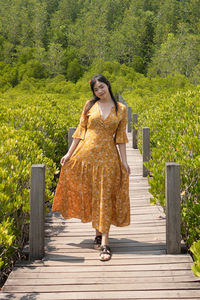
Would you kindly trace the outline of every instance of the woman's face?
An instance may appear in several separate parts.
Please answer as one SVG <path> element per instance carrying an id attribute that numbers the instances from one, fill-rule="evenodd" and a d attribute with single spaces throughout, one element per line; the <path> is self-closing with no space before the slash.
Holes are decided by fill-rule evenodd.
<path id="1" fill-rule="evenodd" d="M 103 99 L 107 97 L 109 95 L 110 95 L 108 87 L 105 83 L 99 81 L 95 81 L 97 82 L 95 83 L 93 89 L 95 94 L 98 98 Z"/>

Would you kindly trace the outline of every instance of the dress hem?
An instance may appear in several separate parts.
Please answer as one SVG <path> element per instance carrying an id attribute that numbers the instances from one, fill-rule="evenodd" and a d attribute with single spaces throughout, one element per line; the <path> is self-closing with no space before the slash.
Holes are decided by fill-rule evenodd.
<path id="1" fill-rule="evenodd" d="M 57 210 L 52 210 L 52 212 L 59 212 L 62 216 L 63 218 L 67 220 L 75 218 L 75 219 L 79 219 L 82 223 L 90 223 L 90 222 L 92 223 L 92 227 L 102 233 L 104 233 L 109 232 L 110 228 L 111 227 L 109 227 L 108 231 L 102 231 L 98 229 L 100 228 L 97 226 L 96 227 L 93 225 L 92 219 L 90 219 L 86 221 L 81 219 L 80 217 L 76 216 L 68 216 L 68 217 L 63 215 L 61 211 Z M 109 226 L 113 225 L 117 227 L 123 227 L 128 226 L 130 225 L 130 221 L 123 224 L 120 224 L 120 225 L 115 222 L 111 222 L 110 224 L 111 225 Z M 97 227 L 98 227 L 98 228 L 95 228 Z"/>

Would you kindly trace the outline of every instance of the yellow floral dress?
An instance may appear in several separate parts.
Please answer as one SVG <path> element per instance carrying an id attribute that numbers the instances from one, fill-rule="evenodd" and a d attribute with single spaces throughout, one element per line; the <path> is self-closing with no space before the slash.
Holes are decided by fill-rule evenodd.
<path id="1" fill-rule="evenodd" d="M 57 185 L 52 208 L 52 211 L 59 211 L 65 219 L 77 218 L 84 222 L 92 222 L 92 227 L 103 233 L 108 232 L 111 224 L 118 226 L 126 226 L 130 224 L 130 210 L 129 187 L 129 175 L 121 161 L 119 153 L 116 144 L 127 143 L 128 139 L 126 134 L 127 114 L 126 106 L 118 101 L 118 111 L 116 115 L 115 106 L 113 106 L 108 116 L 104 120 L 101 115 L 98 102 L 95 103 L 85 115 L 83 113 L 88 101 L 87 101 L 84 108 L 77 128 L 72 137 L 81 139 L 69 160 L 61 168 L 59 180 Z"/>

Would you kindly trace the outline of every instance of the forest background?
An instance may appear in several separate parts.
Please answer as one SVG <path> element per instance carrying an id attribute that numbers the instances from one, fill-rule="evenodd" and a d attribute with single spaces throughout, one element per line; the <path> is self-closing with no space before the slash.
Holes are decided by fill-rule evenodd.
<path id="1" fill-rule="evenodd" d="M 77 126 L 82 108 L 87 99 L 92 97 L 88 82 L 95 73 L 102 73 L 110 79 L 116 98 L 120 92 L 130 106 L 139 114 L 138 126 L 139 134 L 139 146 L 141 150 L 141 127 L 148 126 L 151 130 L 151 159 L 148 166 L 153 177 L 151 183 L 152 203 L 160 203 L 165 210 L 164 177 L 164 165 L 166 161 L 175 161 L 181 164 L 182 235 L 195 260 L 193 272 L 200 277 L 200 209 L 199 196 L 200 192 L 199 173 L 200 160 L 199 153 L 199 136 L 200 44 L 200 0 L 122 0 L 0 0 L 0 123 L 1 127 L 0 140 L 0 188 L 0 256 L 1 280 L 3 280 L 15 261 L 21 254 L 21 250 L 28 239 L 30 184 L 30 166 L 35 163 L 45 163 L 47 167 L 46 172 L 46 201 L 51 203 L 60 171 L 60 159 L 67 151 L 67 131 L 70 126 Z"/>
<path id="2" fill-rule="evenodd" d="M 102 0 L 98 1 L 92 0 L 10 0 L 6 1 L 0 0 L 0 57 L 1 63 L 0 68 L 1 72 L 0 83 L 1 87 L 8 85 L 13 86 L 17 85 L 24 77 L 43 78 L 64 74 L 67 80 L 77 81 L 93 62 L 97 59 L 108 61 L 115 61 L 132 67 L 136 71 L 149 76 L 164 76 L 176 72 L 183 74 L 194 83 L 199 83 L 200 77 L 200 34 L 200 6 L 199 0 L 187 0 L 183 1 L 173 0 L 166 0 L 162 1 L 156 0 Z"/>

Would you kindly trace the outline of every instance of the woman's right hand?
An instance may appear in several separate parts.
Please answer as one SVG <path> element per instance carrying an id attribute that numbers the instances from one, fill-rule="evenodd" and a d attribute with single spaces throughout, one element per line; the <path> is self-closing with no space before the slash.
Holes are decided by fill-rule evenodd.
<path id="1" fill-rule="evenodd" d="M 65 163 L 69 160 L 71 156 L 68 154 L 67 154 L 63 156 L 60 161 L 60 162 L 63 167 Z"/>

